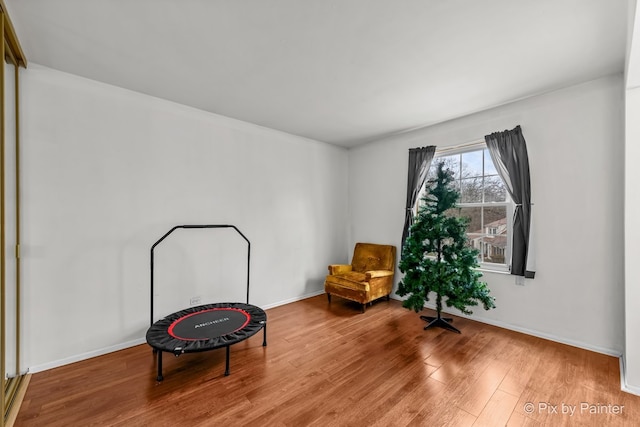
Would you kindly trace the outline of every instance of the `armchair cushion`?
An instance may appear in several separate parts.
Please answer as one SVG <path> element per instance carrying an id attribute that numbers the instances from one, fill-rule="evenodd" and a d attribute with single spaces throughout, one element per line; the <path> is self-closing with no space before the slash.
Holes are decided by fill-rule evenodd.
<path id="1" fill-rule="evenodd" d="M 351 265 L 355 271 L 364 272 L 374 270 L 393 270 L 395 266 L 395 247 L 388 245 L 382 245 L 367 243 L 357 243 L 355 248 Z"/>
<path id="2" fill-rule="evenodd" d="M 356 272 L 350 272 L 345 274 L 335 275 L 330 279 L 330 282 L 334 283 L 334 284 L 353 289 L 368 291 L 369 289 L 369 284 L 366 280 L 366 275 L 362 273 Z"/>
<path id="3" fill-rule="evenodd" d="M 383 245 L 368 243 L 356 243 L 351 265 L 333 264 L 329 266 L 329 274 L 325 280 L 325 291 L 330 301 L 331 295 L 335 295 L 358 302 L 362 305 L 363 312 L 366 304 L 376 299 L 387 296 L 391 293 L 395 269 L 396 247 L 389 245 Z"/>

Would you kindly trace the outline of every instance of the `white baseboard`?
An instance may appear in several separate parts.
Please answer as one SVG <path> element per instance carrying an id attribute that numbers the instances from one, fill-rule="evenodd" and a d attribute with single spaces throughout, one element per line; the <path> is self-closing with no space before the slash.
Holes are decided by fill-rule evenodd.
<path id="1" fill-rule="evenodd" d="M 128 348 L 145 343 L 147 341 L 143 338 L 133 340 L 111 346 L 110 346 L 73 356 L 38 365 L 33 366 L 28 369 L 28 373 L 35 373 L 55 368 L 88 359 L 110 353 Z"/>
<path id="2" fill-rule="evenodd" d="M 319 295 L 326 293 L 323 288 L 322 290 L 317 291 L 307 294 L 296 297 L 270 304 L 259 306 L 263 309 L 268 309 L 273 308 L 291 303 L 299 301 Z"/>
<path id="3" fill-rule="evenodd" d="M 27 371 L 29 373 L 36 373 L 92 358 L 146 343 L 146 338 L 139 338 L 134 340 L 133 340 L 111 346 L 57 360 L 43 364 L 31 366 Z M 324 289 L 318 291 L 266 305 L 260 307 L 263 309 L 268 309 L 291 303 L 319 295 L 324 293 Z"/>
<path id="4" fill-rule="evenodd" d="M 597 346 L 591 344 L 573 340 L 536 330 L 517 326 L 503 322 L 474 315 L 470 316 L 462 315 L 461 313 L 442 310 L 442 312 L 487 324 L 541 338 L 587 350 L 616 357 L 621 357 L 622 353 L 620 350 Z M 424 306 L 435 311 L 435 306 L 429 303 Z"/>
<path id="5" fill-rule="evenodd" d="M 640 396 L 640 387 L 635 386 L 631 386 L 627 383 L 626 378 L 626 362 L 623 354 L 620 358 L 620 374 L 621 390 L 628 393 Z"/>

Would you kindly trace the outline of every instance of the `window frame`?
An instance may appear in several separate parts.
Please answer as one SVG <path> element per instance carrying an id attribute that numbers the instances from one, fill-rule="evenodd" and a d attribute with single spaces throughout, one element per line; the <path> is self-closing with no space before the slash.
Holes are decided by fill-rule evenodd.
<path id="1" fill-rule="evenodd" d="M 513 217 L 515 205 L 508 192 L 506 193 L 504 202 L 487 202 L 457 203 L 457 208 L 497 207 L 506 207 L 507 231 L 507 244 L 505 248 L 505 260 L 504 264 L 498 263 L 479 262 L 478 270 L 497 273 L 510 273 L 511 267 L 512 242 L 513 228 Z M 477 141 L 470 143 L 457 146 L 445 147 L 441 149 L 437 149 L 431 162 L 430 169 L 438 164 L 438 159 L 455 155 L 460 155 L 473 152 L 482 152 L 489 149 L 484 141 Z M 425 193 L 428 180 L 427 179 L 419 191 L 414 210 L 414 214 L 417 215 L 420 203 Z M 482 174 L 483 181 L 485 177 L 485 163 L 483 154 Z M 459 177 L 455 179 L 463 179 Z"/>

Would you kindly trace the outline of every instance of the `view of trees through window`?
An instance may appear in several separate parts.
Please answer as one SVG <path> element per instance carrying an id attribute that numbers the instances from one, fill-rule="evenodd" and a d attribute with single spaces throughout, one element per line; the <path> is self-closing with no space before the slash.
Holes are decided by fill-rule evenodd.
<path id="1" fill-rule="evenodd" d="M 509 249 L 508 245 L 510 228 L 511 202 L 504 184 L 498 173 L 486 148 L 454 154 L 437 156 L 433 160 L 424 186 L 428 187 L 435 177 L 437 166 L 440 162 L 445 162 L 445 168 L 450 169 L 454 175 L 456 189 L 461 193 L 457 208 L 450 210 L 449 215 L 465 217 L 470 219 L 467 229 L 468 242 L 470 246 L 479 250 L 479 263 L 504 264 L 509 262 L 508 253 Z M 424 188 L 419 200 L 424 194 Z"/>

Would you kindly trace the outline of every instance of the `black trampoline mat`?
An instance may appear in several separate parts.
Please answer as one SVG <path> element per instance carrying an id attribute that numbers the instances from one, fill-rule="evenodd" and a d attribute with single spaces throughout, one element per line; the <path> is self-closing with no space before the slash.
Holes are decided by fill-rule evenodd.
<path id="1" fill-rule="evenodd" d="M 188 308 L 172 314 L 155 322 L 147 331 L 146 337 L 148 342 L 154 349 L 178 354 L 205 351 L 228 346 L 244 340 L 266 327 L 267 316 L 263 310 L 253 305 L 241 303 L 214 303 Z"/>
<path id="2" fill-rule="evenodd" d="M 186 341 L 201 340 L 207 340 L 226 335 L 231 334 L 245 327 L 249 322 L 251 318 L 250 314 L 243 310 L 237 308 L 227 307 L 222 308 L 213 308 L 193 313 L 188 314 L 174 321 L 169 327 L 167 332 L 173 337 L 177 339 Z"/>

